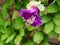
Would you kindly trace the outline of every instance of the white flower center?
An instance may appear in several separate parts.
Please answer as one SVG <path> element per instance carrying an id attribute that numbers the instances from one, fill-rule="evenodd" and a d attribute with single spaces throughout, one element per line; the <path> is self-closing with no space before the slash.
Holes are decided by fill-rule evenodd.
<path id="1" fill-rule="evenodd" d="M 27 21 L 29 24 L 33 24 L 34 20 L 35 22 L 36 17 L 32 15 L 31 18 L 27 19 Z"/>

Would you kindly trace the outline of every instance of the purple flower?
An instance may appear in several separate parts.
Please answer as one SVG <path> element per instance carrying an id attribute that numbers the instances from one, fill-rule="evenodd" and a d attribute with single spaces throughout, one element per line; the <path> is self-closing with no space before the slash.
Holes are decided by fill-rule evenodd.
<path id="1" fill-rule="evenodd" d="M 26 22 L 33 26 L 39 26 L 43 24 L 42 18 L 39 16 L 39 12 L 40 12 L 38 8 L 33 6 L 32 6 L 30 10 L 22 9 L 20 11 L 22 18 L 26 20 Z"/>

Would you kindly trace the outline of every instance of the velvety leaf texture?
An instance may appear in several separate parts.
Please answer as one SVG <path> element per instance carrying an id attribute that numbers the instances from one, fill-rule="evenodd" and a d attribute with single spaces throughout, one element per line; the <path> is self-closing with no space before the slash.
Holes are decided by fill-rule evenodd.
<path id="1" fill-rule="evenodd" d="M 0 0 L 0 45 L 60 45 L 60 0 Z"/>

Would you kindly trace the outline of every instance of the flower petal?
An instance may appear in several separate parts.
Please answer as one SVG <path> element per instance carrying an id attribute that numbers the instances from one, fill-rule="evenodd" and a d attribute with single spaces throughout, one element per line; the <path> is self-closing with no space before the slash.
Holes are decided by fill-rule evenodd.
<path id="1" fill-rule="evenodd" d="M 23 9 L 20 11 L 22 18 L 26 20 L 26 22 L 33 26 L 39 26 L 43 24 L 42 18 L 39 16 L 39 12 L 40 12 L 38 8 L 33 6 L 32 6 L 30 10 Z"/>
<path id="2" fill-rule="evenodd" d="M 30 9 L 32 5 L 33 6 L 38 6 L 38 2 L 36 1 L 29 1 L 31 2 L 27 4 L 27 9 Z"/>
<path id="3" fill-rule="evenodd" d="M 38 18 L 37 16 L 33 24 L 30 25 L 34 26 L 39 26 L 43 24 L 43 22 L 42 18 L 38 16 Z"/>
<path id="4" fill-rule="evenodd" d="M 26 20 L 30 18 L 32 15 L 30 10 L 22 9 L 20 12 L 22 17 Z"/>
<path id="5" fill-rule="evenodd" d="M 38 15 L 40 11 L 39 10 L 37 7 L 32 6 L 30 10 L 31 10 L 32 15 Z"/>
<path id="6" fill-rule="evenodd" d="M 44 5 L 42 4 L 41 3 L 38 7 L 40 11 L 44 11 L 45 9 Z"/>

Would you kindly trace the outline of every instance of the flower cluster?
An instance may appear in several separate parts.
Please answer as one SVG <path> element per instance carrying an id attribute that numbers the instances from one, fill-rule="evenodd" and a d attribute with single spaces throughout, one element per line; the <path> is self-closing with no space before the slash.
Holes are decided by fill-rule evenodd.
<path id="1" fill-rule="evenodd" d="M 40 1 L 39 2 L 33 1 L 32 1 L 27 5 L 27 9 L 21 9 L 20 11 L 22 18 L 26 20 L 26 22 L 33 26 L 39 26 L 43 24 L 43 20 L 42 19 L 39 15 L 40 12 L 43 11 L 44 11 L 45 7 L 42 5 Z"/>

